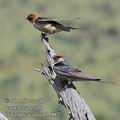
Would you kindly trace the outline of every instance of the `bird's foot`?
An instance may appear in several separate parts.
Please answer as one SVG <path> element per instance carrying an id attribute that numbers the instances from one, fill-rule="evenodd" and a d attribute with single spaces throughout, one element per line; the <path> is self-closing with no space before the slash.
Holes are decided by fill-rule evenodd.
<path id="1" fill-rule="evenodd" d="M 41 38 L 42 41 L 43 39 L 47 41 L 45 42 L 50 42 L 48 40 L 47 33 L 41 33 L 42 40 Z"/>
<path id="2" fill-rule="evenodd" d="M 47 35 L 47 33 L 41 33 L 42 38 L 43 37 L 46 37 Z"/>

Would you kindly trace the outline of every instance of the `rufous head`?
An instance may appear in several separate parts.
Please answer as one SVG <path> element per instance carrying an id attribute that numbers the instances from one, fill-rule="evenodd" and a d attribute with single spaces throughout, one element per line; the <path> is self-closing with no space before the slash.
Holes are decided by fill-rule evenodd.
<path id="1" fill-rule="evenodd" d="M 30 22 L 32 23 L 36 21 L 35 20 L 40 16 L 36 14 L 30 14 L 26 17 L 28 18 L 24 18 L 26 19 Z"/>
<path id="2" fill-rule="evenodd" d="M 64 57 L 61 55 L 56 55 L 53 57 L 54 61 L 55 62 L 59 62 L 57 63 L 61 62 L 64 62 Z"/>

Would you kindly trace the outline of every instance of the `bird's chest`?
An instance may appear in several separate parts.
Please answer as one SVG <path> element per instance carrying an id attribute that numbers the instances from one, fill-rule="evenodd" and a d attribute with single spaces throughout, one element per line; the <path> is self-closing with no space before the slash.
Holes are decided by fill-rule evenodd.
<path id="1" fill-rule="evenodd" d="M 51 25 L 52 24 L 38 24 L 40 25 L 36 24 L 33 24 L 35 28 L 36 27 L 38 30 L 52 34 L 53 33 L 57 32 L 57 28 L 56 27 Z"/>
<path id="2" fill-rule="evenodd" d="M 33 23 L 33 26 L 39 30 L 42 31 L 46 28 L 44 28 L 45 24 L 41 24 Z"/>

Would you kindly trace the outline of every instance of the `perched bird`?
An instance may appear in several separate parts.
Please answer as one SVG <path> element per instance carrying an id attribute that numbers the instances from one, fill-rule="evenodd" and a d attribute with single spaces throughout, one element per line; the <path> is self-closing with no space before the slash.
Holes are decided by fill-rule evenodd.
<path id="1" fill-rule="evenodd" d="M 73 29 L 80 29 L 78 28 L 77 28 L 66 26 L 63 24 L 57 21 L 50 18 L 44 17 L 40 17 L 39 15 L 35 14 L 31 14 L 29 15 L 28 15 L 26 19 L 31 23 L 32 23 L 34 27 L 38 29 L 38 30 L 43 32 L 47 34 L 47 33 L 52 34 L 63 31 L 70 32 L 72 28 Z"/>
<path id="2" fill-rule="evenodd" d="M 60 76 L 63 80 L 74 81 L 100 81 L 100 79 L 98 78 L 93 77 L 89 75 L 82 73 L 82 71 L 78 69 L 73 67 L 72 65 L 65 63 L 63 56 L 61 56 L 57 55 L 53 57 L 55 64 L 54 63 L 53 69 L 58 76 L 59 78 Z"/>

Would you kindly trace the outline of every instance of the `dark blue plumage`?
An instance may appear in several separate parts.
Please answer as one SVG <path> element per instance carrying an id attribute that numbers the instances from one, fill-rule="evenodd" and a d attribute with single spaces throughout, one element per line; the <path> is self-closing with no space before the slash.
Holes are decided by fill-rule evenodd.
<path id="1" fill-rule="evenodd" d="M 92 81 L 98 81 L 101 79 L 93 77 L 89 75 L 82 73 L 82 71 L 78 69 L 73 67 L 72 65 L 68 64 L 63 61 L 61 62 L 59 62 L 55 64 L 53 68 L 56 73 L 58 76 L 63 78 L 63 77 L 69 80 L 74 81 L 81 81 L 79 80 L 83 81 L 85 80 Z"/>

